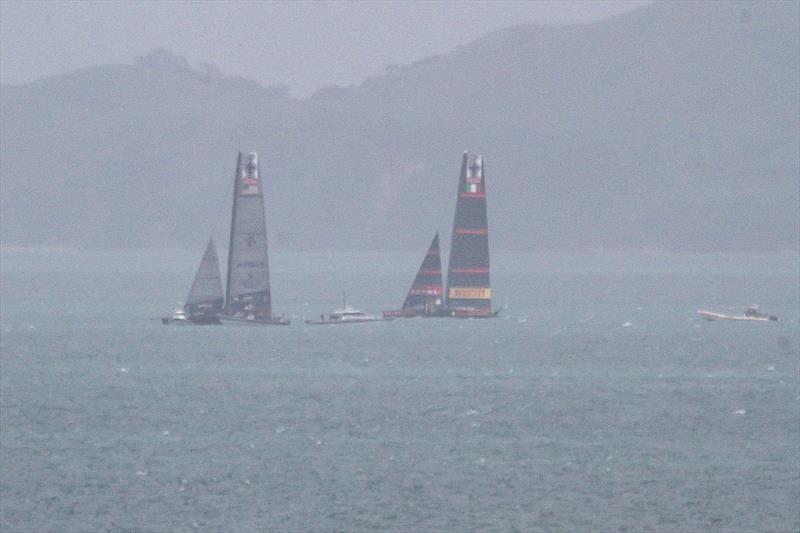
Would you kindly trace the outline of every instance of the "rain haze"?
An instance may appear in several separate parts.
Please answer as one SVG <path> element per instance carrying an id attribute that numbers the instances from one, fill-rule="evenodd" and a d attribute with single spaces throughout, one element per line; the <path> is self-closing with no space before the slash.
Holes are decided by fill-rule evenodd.
<path id="1" fill-rule="evenodd" d="M 0 2 L 0 18 L 0 531 L 734 531 L 800 531 L 800 1 L 392 2 Z"/>

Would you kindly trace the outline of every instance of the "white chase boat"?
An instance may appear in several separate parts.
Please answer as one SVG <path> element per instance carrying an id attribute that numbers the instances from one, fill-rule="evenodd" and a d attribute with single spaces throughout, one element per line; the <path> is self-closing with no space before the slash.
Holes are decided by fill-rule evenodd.
<path id="1" fill-rule="evenodd" d="M 385 317 L 380 317 L 362 312 L 343 301 L 343 307 L 327 315 L 320 315 L 320 320 L 316 321 L 312 320 L 305 320 L 306 324 L 315 325 L 342 324 L 347 324 L 369 322 L 387 321 L 392 319 Z"/>

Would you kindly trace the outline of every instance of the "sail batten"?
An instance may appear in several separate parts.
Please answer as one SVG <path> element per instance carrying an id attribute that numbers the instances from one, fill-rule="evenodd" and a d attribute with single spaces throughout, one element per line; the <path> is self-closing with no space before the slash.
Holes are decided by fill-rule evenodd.
<path id="1" fill-rule="evenodd" d="M 257 154 L 253 152 L 244 155 L 240 151 L 237 162 L 231 222 L 225 307 L 226 314 L 233 316 L 248 314 L 260 319 L 268 319 L 272 317 L 265 213 L 263 197 L 263 186 L 260 173 Z"/>
<path id="2" fill-rule="evenodd" d="M 456 210 L 454 218 L 447 277 L 446 304 L 448 311 L 455 316 L 473 316 L 478 317 L 491 316 L 491 297 L 487 210 L 483 160 L 481 155 L 464 152 L 458 187 Z"/>

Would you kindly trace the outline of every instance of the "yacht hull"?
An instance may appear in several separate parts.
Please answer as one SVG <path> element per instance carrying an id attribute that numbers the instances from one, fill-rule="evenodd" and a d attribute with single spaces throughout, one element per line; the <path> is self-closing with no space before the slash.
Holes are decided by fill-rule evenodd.
<path id="1" fill-rule="evenodd" d="M 351 324 L 359 323 L 391 321 L 394 318 L 382 317 L 384 318 L 375 317 L 373 318 L 354 319 L 342 320 L 326 320 L 320 321 L 306 320 L 305 323 L 309 325 L 328 325 Z"/>
<path id="2" fill-rule="evenodd" d="M 169 318 L 161 318 L 162 325 L 220 325 L 221 323 L 218 317 L 194 317 L 190 319 L 176 319 L 171 317 Z"/>
<path id="3" fill-rule="evenodd" d="M 287 326 L 291 324 L 290 320 L 283 318 L 255 319 L 250 319 L 241 317 L 221 316 L 218 318 L 223 325 L 248 325 L 252 326 L 269 325 L 274 325 Z"/>
<path id="4" fill-rule="evenodd" d="M 698 314 L 708 321 L 722 320 L 739 321 L 764 322 L 773 322 L 777 321 L 777 317 L 773 316 L 757 316 L 735 315 L 729 315 L 708 311 L 699 310 Z"/>

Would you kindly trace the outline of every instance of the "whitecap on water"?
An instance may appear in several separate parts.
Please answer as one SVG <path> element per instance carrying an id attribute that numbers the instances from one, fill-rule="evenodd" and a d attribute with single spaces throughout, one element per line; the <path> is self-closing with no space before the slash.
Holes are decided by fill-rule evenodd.
<path id="1" fill-rule="evenodd" d="M 741 409 L 733 412 L 733 414 L 739 415 L 743 415 L 746 414 L 746 410 L 745 409 Z"/>
<path id="2" fill-rule="evenodd" d="M 622 324 L 622 327 L 632 327 L 632 323 L 630 322 L 626 322 Z"/>

